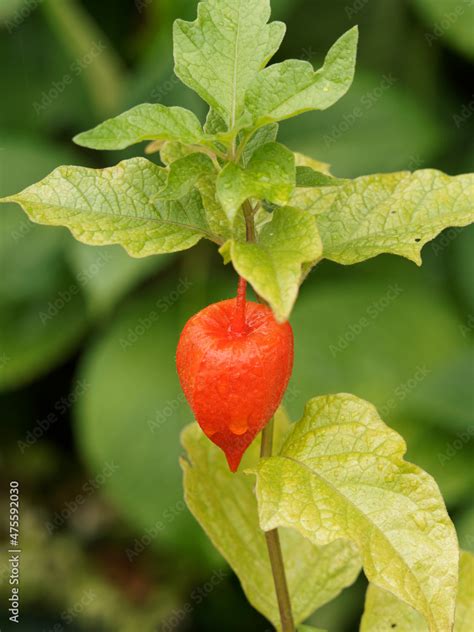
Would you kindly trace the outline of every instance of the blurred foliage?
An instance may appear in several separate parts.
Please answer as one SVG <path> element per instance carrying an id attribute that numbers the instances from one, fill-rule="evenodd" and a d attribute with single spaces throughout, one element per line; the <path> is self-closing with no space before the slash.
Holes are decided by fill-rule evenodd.
<path id="1" fill-rule="evenodd" d="M 181 256 L 132 260 L 118 247 L 92 248 L 76 243 L 66 231 L 32 225 L 16 206 L 2 208 L 0 243 L 0 386 L 3 415 L 0 455 L 1 481 L 20 480 L 22 503 L 24 629 L 52 629 L 70 608 L 78 610 L 69 629 L 117 630 L 165 628 L 189 630 L 265 630 L 269 627 L 247 604 L 238 586 L 182 503 L 179 432 L 191 417 L 174 373 L 174 348 L 181 326 L 194 311 L 235 292 L 235 276 L 205 243 Z M 297 418 L 307 397 L 327 392 L 349 391 L 375 402 L 386 421 L 406 436 L 409 457 L 436 477 L 457 526 L 462 546 L 473 551 L 474 540 L 473 437 L 474 230 L 448 230 L 424 250 L 424 268 L 386 256 L 349 268 L 328 263 L 320 264 L 305 283 L 293 319 L 296 338 L 296 370 L 285 401 L 293 418 Z M 472 69 L 474 20 L 472 4 L 459 0 L 273 0 L 274 16 L 289 23 L 280 58 L 294 56 L 318 62 L 335 38 L 356 22 L 362 29 L 356 82 L 348 94 L 336 107 L 282 124 L 282 139 L 292 147 L 331 164 L 336 175 L 355 176 L 369 172 L 436 167 L 453 174 L 474 169 L 474 108 L 467 76 Z M 171 26 L 175 17 L 193 18 L 196 0 L 60 1 L 1 0 L 0 7 L 0 78 L 4 90 L 0 111 L 0 195 L 12 193 L 39 179 L 62 162 L 104 167 L 143 150 L 97 154 L 74 147 L 69 138 L 108 116 L 143 101 L 184 105 L 204 117 L 204 105 L 172 76 Z M 335 632 L 354 631 L 363 608 L 364 578 L 314 615 L 312 624 Z M 80 608 L 86 589 L 94 588 L 97 599 Z M 111 463 L 117 466 L 109 476 L 104 473 Z"/>

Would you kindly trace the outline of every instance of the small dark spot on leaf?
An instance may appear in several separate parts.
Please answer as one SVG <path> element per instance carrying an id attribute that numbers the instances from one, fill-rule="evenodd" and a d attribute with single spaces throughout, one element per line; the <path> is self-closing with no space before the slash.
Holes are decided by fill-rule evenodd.
<path id="1" fill-rule="evenodd" d="M 415 242 L 420 242 L 421 240 L 421 238 L 415 238 Z"/>
<path id="2" fill-rule="evenodd" d="M 391 626 L 391 628 L 396 628 L 397 626 L 396 622 L 395 624 L 394 622 Z"/>

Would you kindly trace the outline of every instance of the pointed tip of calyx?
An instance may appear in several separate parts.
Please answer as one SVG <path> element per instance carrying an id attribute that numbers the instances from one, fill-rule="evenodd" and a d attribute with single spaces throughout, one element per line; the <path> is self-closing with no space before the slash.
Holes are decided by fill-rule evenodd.
<path id="1" fill-rule="evenodd" d="M 243 456 L 243 452 L 241 453 L 230 453 L 226 452 L 225 455 L 229 468 L 232 473 L 236 473 L 238 469 L 241 462 Z"/>

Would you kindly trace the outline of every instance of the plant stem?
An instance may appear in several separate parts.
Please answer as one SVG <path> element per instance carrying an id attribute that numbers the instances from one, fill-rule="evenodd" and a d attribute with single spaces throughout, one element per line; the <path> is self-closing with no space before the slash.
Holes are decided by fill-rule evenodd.
<path id="1" fill-rule="evenodd" d="M 276 595 L 280 614 L 281 626 L 282 632 L 295 632 L 295 628 L 285 570 L 278 530 L 275 529 L 264 532 L 273 576 Z M 246 237 L 248 242 L 252 243 L 256 243 L 256 234 L 254 218 L 255 210 L 247 199 L 242 206 L 246 224 Z M 261 436 L 261 447 L 260 458 L 271 457 L 273 448 L 273 430 L 274 422 L 273 417 L 262 431 Z M 256 297 L 261 301 L 260 297 Z"/>
<path id="2" fill-rule="evenodd" d="M 252 206 L 247 199 L 242 206 L 246 224 L 246 238 L 248 242 L 255 243 L 256 241 L 256 235 L 254 219 L 254 210 Z"/>
<path id="3" fill-rule="evenodd" d="M 295 628 L 287 582 L 278 530 L 275 529 L 265 532 L 265 536 L 273 577 L 280 615 L 282 632 L 295 632 Z M 260 455 L 262 458 L 271 456 L 273 444 L 273 427 L 274 423 L 272 419 L 262 431 L 261 436 L 261 451 Z"/>
<path id="4" fill-rule="evenodd" d="M 232 331 L 240 334 L 244 332 L 246 327 L 245 314 L 246 316 L 246 290 L 247 284 L 246 280 L 239 276 L 238 288 L 236 302 L 236 306 L 231 323 L 231 327 Z"/>

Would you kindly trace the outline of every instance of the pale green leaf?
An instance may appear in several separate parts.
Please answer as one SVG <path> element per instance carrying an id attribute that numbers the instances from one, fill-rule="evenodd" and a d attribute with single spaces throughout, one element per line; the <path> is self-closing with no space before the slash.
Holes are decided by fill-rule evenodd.
<path id="1" fill-rule="evenodd" d="M 416 611 L 390 593 L 370 584 L 367 593 L 364 614 L 361 623 L 360 632 L 413 632 L 428 632 L 428 627 L 423 617 Z M 467 552 L 461 552 L 459 574 L 459 582 L 457 594 L 455 622 L 453 632 L 471 632 L 474 624 L 474 556 Z"/>
<path id="2" fill-rule="evenodd" d="M 241 167 L 234 163 L 228 163 L 219 175 L 217 181 L 217 193 L 220 201 L 229 218 L 232 221 L 243 202 L 250 198 L 265 199 L 276 204 L 283 205 L 287 203 L 290 196 L 295 187 L 295 163 L 293 153 L 281 144 L 271 142 L 259 147 L 253 155 L 246 168 Z"/>
<path id="3" fill-rule="evenodd" d="M 203 237 L 218 239 L 210 233 L 200 195 L 196 191 L 179 201 L 152 203 L 154 199 L 164 184 L 165 170 L 142 158 L 136 158 L 120 163 L 114 167 L 100 170 L 78 167 L 60 167 L 40 182 L 9 198 L 4 198 L 2 202 L 15 202 L 21 205 L 33 221 L 42 224 L 66 226 L 79 241 L 93 245 L 121 244 L 132 256 L 139 257 L 183 250 L 191 247 Z"/>
<path id="4" fill-rule="evenodd" d="M 464 226 L 474 221 L 474 174 L 469 174 L 452 177 L 435 170 L 421 170 L 412 173 L 408 172 L 370 175 L 347 181 L 343 186 L 306 189 L 304 195 L 290 201 L 315 215 L 322 238 L 325 258 L 344 264 L 353 264 L 383 253 L 389 253 L 401 255 L 421 265 L 421 247 L 449 226 Z"/>
<path id="5" fill-rule="evenodd" d="M 159 150 L 160 154 L 160 158 L 163 163 L 168 166 L 172 164 L 172 163 L 193 153 L 196 151 L 193 147 L 179 142 L 171 141 L 166 141 L 160 146 Z"/>
<path id="6" fill-rule="evenodd" d="M 327 54 L 323 67 L 315 72 L 311 63 L 299 60 L 289 60 L 271 66 L 261 71 L 249 87 L 246 98 L 246 107 L 253 116 L 256 125 L 280 121 L 313 110 L 323 110 L 328 108 L 340 99 L 348 90 L 353 80 L 357 48 L 358 28 L 354 27 L 338 39 Z"/>
<path id="7" fill-rule="evenodd" d="M 316 628 L 312 626 L 305 625 L 301 625 L 299 626 L 298 627 L 297 632 L 326 632 L 326 631 L 319 628 Z"/>
<path id="8" fill-rule="evenodd" d="M 270 17 L 270 0 L 209 0 L 198 4 L 198 18 L 194 22 L 176 21 L 174 25 L 174 44 L 175 72 L 183 82 L 198 93 L 225 121 L 229 129 L 233 129 L 244 110 L 245 92 L 261 68 L 263 68 L 279 47 L 285 32 L 284 24 L 277 22 L 267 24 Z"/>
<path id="9" fill-rule="evenodd" d="M 421 469 L 403 459 L 406 449 L 403 439 L 383 423 L 372 405 L 352 395 L 342 394 L 316 398 L 308 402 L 303 418 L 294 428 L 278 456 L 264 460 L 257 468 L 257 496 L 262 528 L 293 527 L 317 545 L 324 545 L 341 537 L 356 542 L 362 554 L 365 573 L 369 580 L 381 588 L 391 592 L 422 613 L 429 622 L 431 632 L 445 632 L 453 626 L 458 567 L 458 550 L 456 534 L 435 481 Z"/>
<path id="10" fill-rule="evenodd" d="M 173 162 L 169 167 L 167 180 L 165 186 L 158 192 L 157 197 L 161 200 L 175 200 L 180 198 L 189 193 L 201 179 L 216 172 L 214 166 L 210 157 L 202 153 L 192 153 Z"/>
<path id="11" fill-rule="evenodd" d="M 221 451 L 205 437 L 196 423 L 187 427 L 182 434 L 182 442 L 189 458 L 182 460 L 186 503 L 213 543 L 234 570 L 250 603 L 273 623 L 279 629 L 279 614 L 264 536 L 259 527 L 253 477 L 246 475 L 243 470 L 233 475 L 229 470 Z M 295 531 L 283 529 L 280 534 L 294 616 L 297 623 L 306 619 L 313 611 L 334 598 L 344 588 L 354 581 L 360 569 L 360 560 L 353 546 L 343 541 L 334 542 L 327 547 L 316 547 Z M 255 465 L 258 459 L 259 442 L 255 441 L 244 457 L 244 465 Z"/>
<path id="12" fill-rule="evenodd" d="M 180 107 L 169 107 L 159 104 L 141 104 L 114 118 L 109 119 L 90 130 L 79 134 L 74 137 L 74 142 L 82 146 L 99 150 L 118 150 L 143 141 L 176 141 L 191 144 L 202 142 L 204 136 L 199 119 L 190 111 Z"/>
<path id="13" fill-rule="evenodd" d="M 322 251 L 320 239 L 314 219 L 308 213 L 289 207 L 275 209 L 272 221 L 264 224 L 259 234 L 257 243 L 248 243 L 230 239 L 221 249 L 225 261 L 231 260 L 238 274 L 249 281 L 256 292 L 269 303 L 278 321 L 285 321 L 289 316 L 296 300 L 302 277 L 302 266 L 306 263 L 312 263 L 319 259 Z"/>

